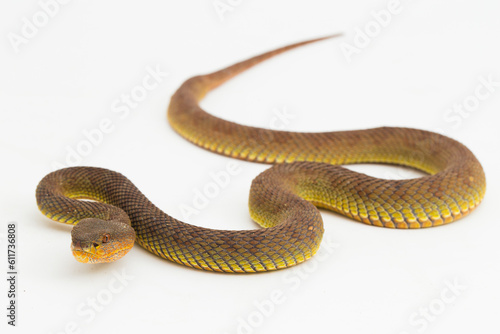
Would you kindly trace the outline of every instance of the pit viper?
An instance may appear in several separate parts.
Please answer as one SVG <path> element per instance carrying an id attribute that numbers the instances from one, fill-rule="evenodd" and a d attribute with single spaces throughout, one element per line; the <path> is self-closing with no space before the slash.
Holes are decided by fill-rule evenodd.
<path id="1" fill-rule="evenodd" d="M 253 179 L 249 199 L 250 217 L 264 228 L 250 230 L 216 230 L 184 223 L 166 214 L 154 205 L 122 174 L 107 169 L 92 167 L 70 167 L 52 172 L 41 180 L 36 191 L 37 204 L 42 213 L 56 221 L 75 225 L 72 230 L 72 252 L 78 261 L 92 263 L 113 261 L 125 255 L 135 242 L 156 255 L 189 267 L 219 272 L 242 273 L 268 271 L 294 266 L 312 257 L 319 248 L 324 229 L 321 215 L 317 207 L 328 209 L 367 224 L 389 228 L 412 229 L 443 225 L 464 217 L 478 206 L 485 194 L 486 182 L 482 167 L 471 151 L 455 140 L 433 132 L 401 127 L 384 127 L 361 130 L 314 133 L 286 132 L 241 125 L 211 115 L 200 108 L 199 101 L 210 91 L 238 74 L 267 59 L 300 46 L 335 36 L 330 36 L 289 45 L 257 56 L 212 73 L 193 77 L 184 82 L 172 96 L 168 109 L 168 120 L 175 131 L 192 143 L 210 151 L 234 158 L 274 165 Z M 355 163 L 381 163 L 407 166 L 427 173 L 423 177 L 399 180 L 382 179 L 355 172 L 340 166 Z"/>

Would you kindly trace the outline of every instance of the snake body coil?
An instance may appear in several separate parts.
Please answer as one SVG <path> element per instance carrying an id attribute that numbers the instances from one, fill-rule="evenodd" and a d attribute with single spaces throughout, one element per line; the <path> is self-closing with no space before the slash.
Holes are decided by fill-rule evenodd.
<path id="1" fill-rule="evenodd" d="M 181 135 L 193 143 L 211 151 L 239 159 L 276 164 L 258 176 L 252 183 L 249 201 L 251 217 L 265 228 L 253 230 L 214 230 L 183 223 L 169 216 L 156 207 L 123 175 L 105 169 L 86 167 L 67 168 L 47 175 L 37 187 L 37 200 L 40 210 L 51 219 L 73 224 L 90 219 L 98 218 L 104 226 L 107 221 L 120 221 L 134 228 L 136 242 L 156 255 L 194 268 L 225 272 L 255 272 L 285 268 L 305 261 L 317 251 L 323 234 L 323 222 L 316 206 L 329 209 L 367 224 L 393 228 L 422 228 L 450 223 L 470 213 L 481 201 L 485 192 L 485 175 L 479 162 L 465 146 L 450 138 L 431 132 L 406 128 L 378 128 L 362 130 L 320 133 L 300 133 L 277 131 L 245 126 L 220 119 L 205 112 L 197 105 L 206 93 L 246 69 L 284 51 L 322 39 L 317 39 L 284 47 L 236 64 L 220 71 L 188 79 L 172 97 L 168 112 L 169 123 Z M 430 174 L 420 178 L 402 180 L 384 180 L 354 172 L 336 165 L 355 163 L 384 163 L 408 166 Z M 98 262 L 99 252 L 118 232 L 111 228 L 93 237 L 89 236 L 92 232 L 74 232 L 73 242 L 80 253 L 91 254 L 83 262 Z M 115 238 L 111 261 L 124 253 L 120 238 Z M 78 198 L 89 198 L 100 202 L 79 201 Z"/>

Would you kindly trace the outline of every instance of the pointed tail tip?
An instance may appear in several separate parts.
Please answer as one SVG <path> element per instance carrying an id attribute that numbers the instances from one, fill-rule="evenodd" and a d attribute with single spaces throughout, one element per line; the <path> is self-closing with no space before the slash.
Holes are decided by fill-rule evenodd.
<path id="1" fill-rule="evenodd" d="M 307 40 L 295 44 L 293 45 L 298 46 L 313 43 L 320 41 L 339 37 L 343 37 L 341 36 L 345 35 L 341 32 L 338 33 L 332 34 L 321 37 L 316 38 Z"/>
<path id="2" fill-rule="evenodd" d="M 317 41 L 329 39 L 340 37 L 341 37 L 345 34 L 343 32 L 340 32 L 336 33 L 324 36 L 316 39 Z"/>

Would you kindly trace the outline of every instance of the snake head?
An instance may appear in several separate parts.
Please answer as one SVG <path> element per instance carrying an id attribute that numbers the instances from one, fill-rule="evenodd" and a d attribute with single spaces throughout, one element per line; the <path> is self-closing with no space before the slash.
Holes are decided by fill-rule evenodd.
<path id="1" fill-rule="evenodd" d="M 135 239 L 135 231 L 130 225 L 117 221 L 110 221 L 94 218 L 86 218 L 77 223 L 71 232 L 72 242 L 71 246 L 72 252 L 77 261 L 84 263 L 101 263 L 114 261 L 124 256 L 133 246 Z"/>

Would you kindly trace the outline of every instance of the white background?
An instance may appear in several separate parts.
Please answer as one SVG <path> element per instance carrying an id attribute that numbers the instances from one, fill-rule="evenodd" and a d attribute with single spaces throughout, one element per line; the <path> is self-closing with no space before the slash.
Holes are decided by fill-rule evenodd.
<path id="1" fill-rule="evenodd" d="M 100 333 L 161 331 L 172 333 L 461 333 L 498 331 L 500 264 L 498 202 L 499 197 L 498 112 L 500 105 L 499 3 L 494 1 L 401 1 L 397 14 L 362 45 L 355 39 L 360 30 L 378 28 L 373 13 L 389 8 L 386 1 L 219 1 L 232 9 L 218 14 L 213 1 L 72 1 L 61 6 L 44 24 L 41 3 L 30 0 L 4 3 L 0 6 L 0 156 L 1 268 L 6 273 L 6 226 L 9 221 L 18 223 L 18 328 L 6 326 L 7 280 L 0 279 L 1 327 L 20 333 Z M 118 262 L 105 265 L 86 265 L 76 262 L 69 251 L 71 227 L 50 221 L 38 211 L 35 201 L 36 184 L 58 164 L 67 165 L 68 152 L 87 140 L 83 132 L 95 129 L 107 118 L 112 129 L 102 136 L 78 164 L 115 169 L 128 177 L 161 209 L 179 219 L 185 218 L 182 209 L 193 205 L 194 195 L 212 181 L 210 174 L 224 170 L 232 160 L 197 148 L 178 136 L 167 124 L 166 110 L 171 95 L 184 80 L 196 74 L 210 72 L 281 45 L 343 31 L 344 37 L 307 46 L 264 63 L 209 94 L 201 106 L 216 115 L 239 123 L 267 128 L 280 127 L 293 131 L 330 131 L 381 126 L 407 126 L 442 132 L 468 145 L 484 166 L 488 184 L 486 196 L 479 208 L 465 219 L 447 226 L 421 230 L 391 230 L 364 225 L 323 210 L 326 233 L 319 255 L 305 264 L 282 271 L 250 275 L 213 274 L 180 266 L 152 255 L 138 246 Z M 248 215 L 247 200 L 251 180 L 269 166 L 238 161 L 238 173 L 196 213 L 187 218 L 190 223 L 214 228 L 237 229 L 257 228 Z M 149 68 L 169 73 L 127 116 L 114 112 L 113 105 L 140 85 Z M 356 170 L 388 179 L 414 177 L 421 173 L 388 166 L 351 166 Z M 488 77 L 498 83 L 489 96 L 461 115 L 452 110 L 453 105 L 473 101 L 476 88 Z M 17 48 L 10 40 L 23 34 L 23 26 L 35 18 L 42 22 Z M 360 46 L 349 62 L 340 45 Z M 97 311 L 89 304 L 95 298 Z"/>

